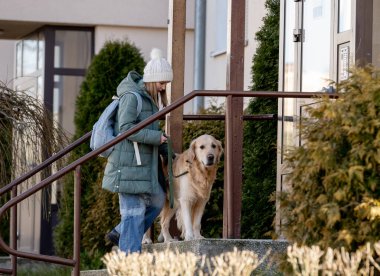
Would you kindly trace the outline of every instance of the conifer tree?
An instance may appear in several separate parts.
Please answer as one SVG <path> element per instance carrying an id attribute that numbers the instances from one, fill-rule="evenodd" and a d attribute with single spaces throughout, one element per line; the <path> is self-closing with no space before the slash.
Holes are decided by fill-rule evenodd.
<path id="1" fill-rule="evenodd" d="M 276 157 L 277 125 L 277 121 L 250 121 L 245 123 L 244 134 L 244 171 L 242 221 L 242 238 L 268 238 L 265 234 L 272 229 L 272 223 L 275 213 L 274 202 L 269 202 L 270 196 L 276 190 Z M 278 69 L 279 47 L 279 20 L 280 0 L 267 0 L 265 3 L 267 13 L 263 20 L 263 25 L 260 30 L 256 33 L 256 39 L 259 45 L 253 58 L 252 73 L 252 85 L 251 90 L 256 91 L 278 91 Z M 248 114 L 277 114 L 277 99 L 257 98 L 250 101 L 247 111 Z"/>

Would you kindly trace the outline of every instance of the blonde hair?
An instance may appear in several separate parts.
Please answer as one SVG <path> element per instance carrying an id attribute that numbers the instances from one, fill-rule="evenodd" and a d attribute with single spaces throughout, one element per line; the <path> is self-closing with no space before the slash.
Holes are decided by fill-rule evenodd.
<path id="1" fill-rule="evenodd" d="M 167 97 L 166 90 L 160 93 L 157 90 L 156 86 L 156 82 L 146 82 L 145 85 L 145 87 L 147 91 L 150 95 L 153 101 L 157 106 L 158 107 L 160 107 L 159 100 L 160 99 L 162 106 L 165 107 L 167 106 Z"/>

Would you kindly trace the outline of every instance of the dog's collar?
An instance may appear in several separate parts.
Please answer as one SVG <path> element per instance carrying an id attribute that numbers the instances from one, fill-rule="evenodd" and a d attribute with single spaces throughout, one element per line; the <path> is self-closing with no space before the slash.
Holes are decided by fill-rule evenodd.
<path id="1" fill-rule="evenodd" d="M 185 171 L 183 172 L 178 175 L 173 175 L 174 178 L 178 178 L 182 176 L 187 174 L 188 172 L 189 174 L 189 171 Z M 192 164 L 193 163 L 188 160 L 185 161 L 190 164 L 191 166 Z"/>
<path id="2" fill-rule="evenodd" d="M 187 174 L 188 173 L 190 172 L 188 171 L 186 171 L 180 174 L 175 176 L 176 175 L 172 175 L 176 178 L 178 178 L 182 176 Z"/>

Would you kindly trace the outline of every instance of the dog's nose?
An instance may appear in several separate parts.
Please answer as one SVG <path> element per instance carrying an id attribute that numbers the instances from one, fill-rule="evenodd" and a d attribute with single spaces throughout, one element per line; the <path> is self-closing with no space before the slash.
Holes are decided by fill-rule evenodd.
<path id="1" fill-rule="evenodd" d="M 211 164 L 214 160 L 214 155 L 212 154 L 208 154 L 207 157 L 208 162 L 210 163 L 211 161 Z"/>

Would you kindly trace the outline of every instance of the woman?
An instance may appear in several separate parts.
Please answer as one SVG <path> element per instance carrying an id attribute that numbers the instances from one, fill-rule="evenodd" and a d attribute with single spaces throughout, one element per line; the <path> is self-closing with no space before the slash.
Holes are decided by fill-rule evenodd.
<path id="1" fill-rule="evenodd" d="M 167 139 L 160 129 L 158 121 L 156 121 L 141 130 L 131 135 L 126 139 L 115 146 L 113 151 L 109 157 L 105 170 L 102 187 L 110 191 L 119 193 L 119 200 L 121 219 L 120 224 L 107 235 L 116 242 L 119 234 L 118 248 L 126 253 L 141 252 L 141 244 L 144 233 L 152 224 L 161 211 L 165 201 L 165 186 L 159 154 L 159 148 L 165 145 Z M 141 121 L 154 114 L 159 110 L 160 105 L 167 106 L 166 85 L 173 80 L 173 74 L 171 66 L 162 56 L 162 52 L 158 49 L 153 49 L 151 53 L 151 59 L 144 69 L 144 77 L 133 71 L 118 85 L 117 94 L 120 99 L 119 108 L 115 128 L 116 133 L 125 132 Z M 137 97 L 131 91 L 141 94 L 142 101 L 142 110 L 137 116 Z M 163 149 L 164 156 L 167 160 L 167 152 Z"/>

